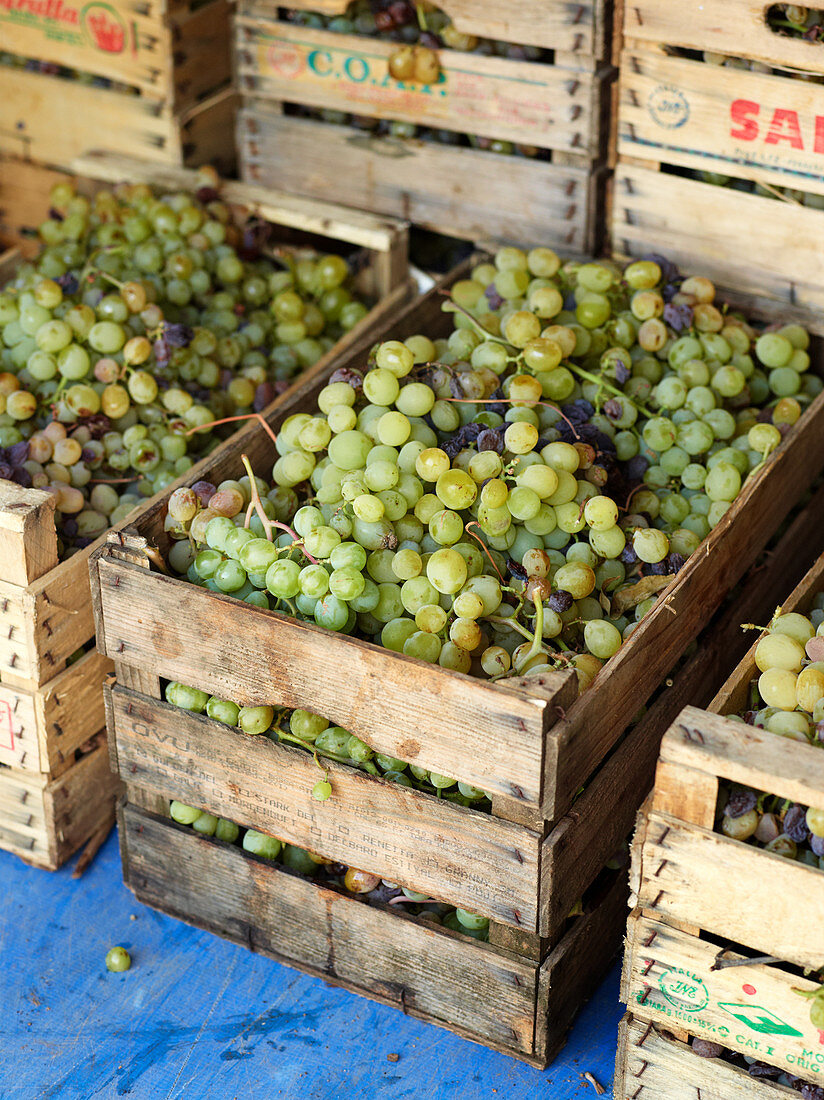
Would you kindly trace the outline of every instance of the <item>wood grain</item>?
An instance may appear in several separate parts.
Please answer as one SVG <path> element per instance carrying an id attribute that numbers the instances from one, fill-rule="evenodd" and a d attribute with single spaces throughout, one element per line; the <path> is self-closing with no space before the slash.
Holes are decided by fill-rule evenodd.
<path id="1" fill-rule="evenodd" d="M 311 754 L 244 733 L 118 687 L 111 692 L 117 757 L 121 773 L 130 783 L 243 823 L 297 845 L 401 883 L 432 896 L 529 931 L 537 931 L 537 871 L 540 837 L 521 827 L 326 760 L 322 761 L 334 793 L 326 802 L 315 802 L 310 791 L 321 776 Z"/>
<path id="2" fill-rule="evenodd" d="M 684 1043 L 667 1034 L 666 1026 L 655 1026 L 628 1014 L 621 1022 L 613 1094 L 614 1100 L 695 1100 L 700 1092 L 701 1100 L 797 1100 L 798 1092 L 775 1082 L 755 1079 L 746 1071 L 721 1060 L 699 1057 Z"/>
<path id="3" fill-rule="evenodd" d="M 727 54 L 732 52 L 738 57 L 757 59 L 778 67 L 783 65 L 824 74 L 824 61 L 816 43 L 775 33 L 766 22 L 767 5 L 761 0 L 705 0 L 690 8 L 689 18 L 685 18 L 683 10 L 669 0 L 635 0 L 625 5 L 624 35 L 650 42 Z"/>
<path id="4" fill-rule="evenodd" d="M 597 228 L 593 220 L 590 198 L 598 183 L 583 155 L 579 165 L 562 165 L 468 148 L 445 146 L 431 141 L 377 136 L 348 127 L 280 114 L 264 101 L 246 100 L 238 118 L 239 153 L 243 178 L 258 183 L 288 188 L 322 199 L 333 199 L 411 221 L 426 228 L 477 242 L 540 240 L 563 250 L 565 255 L 581 255 L 594 251 Z"/>
<path id="5" fill-rule="evenodd" d="M 280 23 L 253 0 L 243 0 L 235 22 L 237 50 L 236 69 L 241 93 L 254 97 L 368 114 L 372 117 L 404 121 L 595 156 L 600 150 L 600 83 L 594 73 L 537 62 L 517 61 L 443 49 L 438 52 L 443 79 L 431 87 L 398 82 L 388 77 L 388 59 L 395 47 L 389 42 Z"/>
<path id="6" fill-rule="evenodd" d="M 494 791 L 535 803 L 539 800 L 545 724 L 549 719 L 551 704 L 507 687 L 445 670 L 375 646 L 224 597 L 173 579 L 103 558 L 99 562 L 101 607 L 105 630 L 105 652 L 114 659 L 248 705 L 304 707 L 357 734 L 376 750 Z M 403 675 L 405 689 L 400 693 L 387 688 Z M 551 676 L 561 689 L 563 676 Z"/>
<path id="7" fill-rule="evenodd" d="M 820 871 L 655 811 L 650 817 L 643 857 L 639 895 L 639 906 L 662 920 L 685 920 L 717 936 L 805 967 L 819 968 L 824 965 L 824 950 L 818 922 L 810 920 L 810 915 L 824 913 L 824 876 Z"/>
<path id="8" fill-rule="evenodd" d="M 737 961 L 749 956 L 719 949 L 717 945 L 684 933 L 636 912 L 630 917 L 622 994 L 635 1017 L 669 1028 L 675 1021 L 691 1035 L 709 1038 L 743 1054 L 753 1056 L 814 1083 L 820 1083 L 824 1060 L 817 1032 L 809 1018 L 809 1001 L 798 994 L 815 991 L 819 985 L 778 966 L 758 964 L 715 969 L 716 960 Z"/>
<path id="9" fill-rule="evenodd" d="M 25 586 L 52 568 L 57 564 L 57 538 L 54 520 L 55 500 L 53 495 L 35 489 L 25 489 L 14 483 L 0 479 L 0 579 L 10 584 Z"/>
<path id="10" fill-rule="evenodd" d="M 364 903 L 308 881 L 220 842 L 199 837 L 193 832 L 126 805 L 120 824 L 128 858 L 128 884 L 143 902 L 286 963 L 306 966 L 355 990 L 404 1008 L 406 1012 L 445 1025 L 459 1025 L 479 1041 L 490 1040 L 528 1054 L 532 1049 L 538 969 L 487 946 L 412 918 Z"/>

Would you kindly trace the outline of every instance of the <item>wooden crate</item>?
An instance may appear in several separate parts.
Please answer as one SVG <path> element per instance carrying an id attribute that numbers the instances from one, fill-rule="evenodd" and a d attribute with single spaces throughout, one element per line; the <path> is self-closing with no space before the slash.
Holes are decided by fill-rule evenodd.
<path id="1" fill-rule="evenodd" d="M 11 852 L 34 866 L 48 870 L 56 870 L 82 846 L 87 845 L 75 871 L 76 876 L 93 856 L 114 824 L 115 801 L 120 785 L 110 768 L 106 743 L 98 738 L 92 748 L 57 778 L 4 767 L 0 768 L 0 848 Z"/>
<path id="2" fill-rule="evenodd" d="M 68 773 L 80 746 L 105 726 L 101 685 L 112 663 L 93 651 L 67 666 L 69 659 L 93 639 L 94 625 L 89 587 L 89 556 L 104 539 L 58 563 L 53 500 L 45 493 L 0 481 L 0 764 L 13 766 L 18 777 L 22 771 L 39 773 L 27 781 L 45 786 L 51 778 Z M 332 205 L 230 182 L 222 194 L 239 218 L 253 212 L 281 229 L 312 233 L 317 241 L 342 242 L 364 252 L 364 267 L 359 276 L 362 293 L 378 300 L 367 316 L 330 351 L 312 370 L 328 371 L 342 349 L 370 342 L 411 292 L 405 276 L 406 232 L 402 226 Z M 197 174 L 115 157 L 91 158 L 76 161 L 80 189 L 90 194 L 96 187 L 126 179 L 170 187 L 195 187 Z M 38 185 L 34 192 L 22 190 L 24 213 L 34 206 L 39 217 L 48 207 L 48 190 L 55 181 L 55 173 L 28 165 L 25 178 Z M 1 266 L 8 276 L 16 260 L 13 254 Z M 64 860 L 70 852 L 63 844 L 51 848 Z M 113 787 L 105 791 L 110 811 Z"/>
<path id="3" fill-rule="evenodd" d="M 456 763 L 474 772 L 465 779 L 520 803 L 523 814 L 555 822 L 629 725 L 636 713 L 748 568 L 824 462 L 824 396 L 818 397 L 781 447 L 771 454 L 697 553 L 690 559 L 644 621 L 608 665 L 609 690 L 586 692 L 554 725 L 548 737 L 534 713 L 521 715 L 529 728 L 517 737 L 517 751 L 502 745 L 499 752 L 485 743 L 476 756 L 469 748 L 458 758 L 446 735 L 421 737 L 413 703 L 393 709 L 391 730 L 385 728 L 386 713 L 378 703 L 368 719 L 355 699 L 327 686 L 314 701 L 314 708 L 347 728 L 356 718 L 362 733 L 379 750 L 403 758 L 413 746 L 423 767 L 453 775 Z M 340 662 L 385 662 L 387 677 L 402 667 L 420 669 L 419 684 L 434 676 L 441 692 L 454 691 L 455 700 L 465 679 L 355 640 L 295 622 L 226 598 L 219 613 L 239 625 L 234 633 L 263 651 L 257 669 L 244 660 L 245 668 L 232 671 L 219 667 L 219 655 L 209 654 L 210 668 L 192 654 L 207 656 L 200 631 L 222 602 L 218 595 L 176 580 L 110 561 L 103 555 L 99 569 L 123 569 L 133 599 L 139 598 L 147 616 L 156 620 L 169 600 L 186 609 L 186 622 L 164 615 L 152 632 L 130 627 L 122 589 L 111 593 L 104 585 L 104 612 L 113 618 L 100 641 L 105 652 L 113 645 L 111 629 L 123 632 L 116 641 L 128 644 L 132 664 L 158 675 L 193 683 L 193 675 L 239 699 L 275 702 L 255 684 L 270 680 L 275 650 L 283 650 L 284 668 L 295 662 L 295 644 L 320 650 L 314 670 L 328 674 L 330 684 L 352 685 Z M 231 446 L 215 452 L 197 471 L 212 470 L 219 479 L 239 474 L 241 449 L 249 455 L 253 467 L 268 474 L 272 458 L 271 440 L 256 427 L 238 434 Z M 441 311 L 442 294 L 437 288 L 396 318 L 388 334 L 399 339 L 421 330 L 433 337 L 449 331 L 449 320 Z M 317 372 L 272 411 L 275 427 L 291 412 L 311 406 L 325 379 Z M 136 526 L 137 533 L 164 549 L 168 542 L 162 528 L 166 505 L 162 500 L 144 512 Z M 320 685 L 305 681 L 305 665 L 291 681 L 289 706 L 313 705 L 306 693 Z M 474 698 L 511 690 L 506 687 L 470 680 Z M 363 365 L 364 357 L 358 350 L 338 364 Z M 430 713 L 432 704 L 421 686 L 421 713 Z M 265 646 L 264 632 L 289 644 Z"/>
<path id="4" fill-rule="evenodd" d="M 657 251 L 687 269 L 700 269 L 720 285 L 773 302 L 778 310 L 791 305 L 818 331 L 822 331 L 824 264 L 814 243 L 824 231 L 824 211 L 783 197 L 776 187 L 823 195 L 821 120 L 824 114 L 824 89 L 809 76 L 824 72 L 824 62 L 817 44 L 774 34 L 765 24 L 766 5 L 747 0 L 711 0 L 686 18 L 668 0 L 646 0 L 624 6 L 624 38 L 614 124 L 617 160 L 607 216 L 613 253 L 634 258 Z M 770 74 L 708 64 L 698 57 L 677 56 L 677 49 L 715 51 L 780 67 L 788 70 Z M 775 196 L 712 184 L 689 176 L 705 170 L 772 190 Z"/>
<path id="5" fill-rule="evenodd" d="M 626 889 L 619 877 L 573 926 L 544 961 L 533 961 L 397 911 L 398 907 L 373 906 L 299 877 L 236 848 L 197 834 L 134 805 L 120 807 L 119 822 L 125 882 L 142 902 L 335 985 L 339 985 L 542 1068 L 559 1051 L 572 1018 L 596 986 L 615 949 Z"/>
<path id="6" fill-rule="evenodd" d="M 388 58 L 397 46 L 382 40 L 298 26 L 277 20 L 276 9 L 262 0 L 241 0 L 235 21 L 236 69 L 240 91 L 245 97 L 367 114 L 374 118 L 403 121 L 597 158 L 601 150 L 602 117 L 608 68 L 584 69 L 576 58 L 569 64 L 518 61 L 444 49 L 438 51 L 443 78 L 432 87 L 395 81 L 388 74 Z"/>
<path id="7" fill-rule="evenodd" d="M 824 1058 L 819 1034 L 809 1021 L 809 1003 L 792 991 L 817 988 L 797 969 L 824 967 L 824 951 L 819 918 L 824 909 L 824 876 L 820 871 L 713 832 L 720 781 L 735 782 L 824 809 L 824 759 L 819 749 L 723 717 L 748 708 L 750 684 L 758 674 L 754 656 L 755 643 L 713 700 L 709 712 L 687 707 L 663 738 L 652 805 L 640 816 L 631 878 L 637 908 L 630 919 L 622 993 L 636 1018 L 676 1027 L 680 1033 L 706 1037 L 816 1083 L 822 1081 Z M 784 611 L 807 611 L 814 595 L 824 589 L 824 556 L 817 561 L 782 606 Z M 773 962 L 723 968 L 715 966 L 720 957 L 732 959 L 770 956 Z"/>
<path id="8" fill-rule="evenodd" d="M 179 112 L 157 100 L 109 89 L 103 89 L 56 77 L 0 66 L 0 99 L 3 103 L 3 116 L 0 125 L 0 153 L 68 169 L 75 158 L 102 147 L 108 152 L 175 166 L 212 164 L 225 173 L 231 172 L 236 157 L 232 135 L 237 101 L 231 89 L 218 92 L 192 108 Z"/>
<path id="9" fill-rule="evenodd" d="M 772 1081 L 756 1079 L 743 1070 L 720 1059 L 707 1059 L 696 1055 L 689 1046 L 668 1032 L 665 1026 L 640 1020 L 628 1013 L 619 1026 L 618 1058 L 612 1096 L 614 1100 L 697 1100 L 698 1095 L 703 1100 L 798 1100 L 799 1092 Z"/>
<path id="10" fill-rule="evenodd" d="M 296 189 L 318 198 L 333 197 L 350 205 L 406 219 L 427 229 L 471 240 L 483 247 L 498 241 L 528 242 L 539 241 L 556 246 L 569 255 L 595 254 L 600 247 L 604 184 L 604 172 L 593 171 L 588 157 L 556 153 L 551 161 L 444 145 L 428 140 L 371 135 L 347 126 L 285 115 L 273 102 L 247 99 L 238 115 L 238 153 L 242 177 L 251 182 Z"/>
<path id="11" fill-rule="evenodd" d="M 590 60 L 605 60 L 609 58 L 612 29 L 612 0 L 530 0 L 522 0 L 517 4 L 502 4 L 496 0 L 440 0 L 437 7 L 447 14 L 460 32 L 484 38 L 536 46 L 574 56 L 576 61 L 584 63 Z M 287 6 L 292 9 L 316 12 L 326 16 L 342 15 L 348 9 L 350 0 L 299 0 Z M 270 5 L 270 10 L 275 11 L 275 5 Z"/>
<path id="12" fill-rule="evenodd" d="M 71 1 L 41 5 L 7 3 L 0 7 L 0 35 L 5 53 L 49 63 L 130 86 L 177 111 L 192 107 L 206 95 L 231 82 L 231 64 L 229 40 L 230 10 L 229 0 L 210 0 L 202 5 L 192 0 L 149 0 L 141 5 L 127 0 L 94 0 L 83 5 Z"/>

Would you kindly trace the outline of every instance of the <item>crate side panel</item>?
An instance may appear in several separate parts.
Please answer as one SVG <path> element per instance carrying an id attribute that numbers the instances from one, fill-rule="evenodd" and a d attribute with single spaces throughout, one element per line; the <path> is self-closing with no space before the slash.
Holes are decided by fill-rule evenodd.
<path id="1" fill-rule="evenodd" d="M 3 580 L 11 584 L 25 586 L 57 565 L 57 538 L 54 520 L 55 497 L 39 490 L 27 489 L 6 480 L 0 480 L 0 560 Z"/>
<path id="2" fill-rule="evenodd" d="M 631 1017 L 625 1017 L 619 1033 L 619 1048 L 613 1096 L 615 1100 L 697 1100 L 698 1093 L 703 1100 L 797 1100 L 798 1092 L 771 1081 L 759 1081 L 744 1070 L 718 1059 L 708 1059 L 697 1056 L 690 1047 L 645 1021 Z"/>
<path id="3" fill-rule="evenodd" d="M 37 865 L 47 867 L 55 867 L 55 853 L 50 844 L 50 831 L 48 827 L 45 800 L 45 780 L 41 777 L 6 769 L 0 769 L 0 847 Z"/>
<path id="4" fill-rule="evenodd" d="M 627 48 L 622 57 L 618 138 L 618 151 L 620 155 L 646 159 L 824 194 L 824 180 L 819 119 L 824 115 L 824 89 L 820 84 L 783 76 L 766 75 L 670 56 L 659 52 Z"/>
<path id="5" fill-rule="evenodd" d="M 115 801 L 120 788 L 120 781 L 111 771 L 105 738 L 101 737 L 100 742 L 93 750 L 79 760 L 65 773 L 49 785 L 46 796 L 47 813 L 53 817 L 48 823 L 54 834 L 59 865 L 63 863 L 87 840 L 104 827 L 114 825 Z"/>
<path id="6" fill-rule="evenodd" d="M 321 775 L 310 753 L 273 744 L 268 738 L 251 738 L 230 728 L 118 687 L 111 692 L 118 767 L 129 782 L 256 828 L 304 848 L 410 886 L 429 895 L 533 932 L 537 924 L 537 875 L 539 836 L 522 827 L 323 760 L 334 794 L 325 802 L 316 802 L 310 793 Z"/>
<path id="7" fill-rule="evenodd" d="M 106 655 L 247 705 L 303 706 L 354 732 L 377 750 L 500 793 L 534 802 L 538 799 L 546 701 L 424 664 L 366 643 L 276 615 L 163 576 L 102 558 L 99 564 Z M 563 676 L 549 678 L 548 699 L 563 686 Z M 406 677 L 402 693 L 391 688 L 402 673 Z"/>
<path id="8" fill-rule="evenodd" d="M 731 286 L 747 295 L 761 295 L 809 311 L 808 323 L 818 332 L 822 331 L 821 311 L 824 307 L 824 256 L 817 245 L 824 230 L 824 212 L 771 198 L 743 193 L 620 161 L 616 170 L 611 231 L 613 252 L 621 256 L 639 257 L 657 249 L 688 272 L 699 271 L 721 286 Z"/>
<path id="9" fill-rule="evenodd" d="M 739 961 L 745 957 L 730 951 L 722 953 L 716 945 L 637 913 L 630 920 L 628 939 L 627 986 L 628 1005 L 633 1013 L 660 1026 L 675 1025 L 696 1036 L 706 1038 L 769 1063 L 812 1082 L 820 1082 L 824 1064 L 819 1035 L 809 1019 L 809 1002 L 794 991 L 811 992 L 818 984 L 769 965 L 714 967 L 721 954 L 724 961 Z"/>
<path id="10" fill-rule="evenodd" d="M 113 671 L 114 665 L 107 657 L 91 650 L 42 688 L 43 704 L 44 732 L 49 771 L 61 766 L 74 757 L 76 751 L 104 728 L 106 723 L 103 694 L 103 681 Z"/>
<path id="11" fill-rule="evenodd" d="M 404 84 L 388 75 L 388 60 L 395 46 L 378 40 L 295 26 L 258 16 L 254 2 L 244 4 L 236 21 L 237 67 L 240 88 L 243 94 L 402 121 L 596 156 L 599 150 L 600 111 L 593 111 L 593 84 L 600 79 L 593 74 L 541 63 L 519 62 L 447 50 L 439 50 L 443 78 L 435 85 Z"/>
<path id="12" fill-rule="evenodd" d="M 664 44 L 760 60 L 777 67 L 786 66 L 820 73 L 824 72 L 824 60 L 817 42 L 779 35 L 767 25 L 766 14 L 770 5 L 763 0 L 706 0 L 690 7 L 688 19 L 684 15 L 684 9 L 670 0 L 635 0 L 625 5 L 624 35 L 656 44 Z"/>
<path id="13" fill-rule="evenodd" d="M 0 683 L 0 764 L 12 768 L 43 772 L 48 770 L 48 758 L 41 741 L 40 700 L 36 692 Z"/>
<path id="14" fill-rule="evenodd" d="M 587 169 L 553 165 L 546 162 L 421 141 L 377 137 L 347 127 L 275 115 L 253 106 L 242 111 L 239 127 L 243 175 L 251 181 L 298 190 L 322 199 L 333 199 L 411 221 L 426 228 L 475 241 L 500 240 L 553 242 L 576 254 L 584 254 L 588 245 L 590 176 Z"/>
<path id="15" fill-rule="evenodd" d="M 824 963 L 824 946 L 818 924 L 809 920 L 809 913 L 824 913 L 824 876 L 817 870 L 662 814 L 653 813 L 650 817 L 640 876 L 639 905 L 663 919 L 688 922 L 713 934 L 804 967 L 820 968 Z"/>
<path id="16" fill-rule="evenodd" d="M 209 840 L 127 805 L 122 812 L 121 827 L 127 854 L 127 883 L 143 902 L 287 963 L 297 963 L 340 981 L 346 987 L 393 1003 L 410 1013 L 447 1025 L 459 1025 L 479 1040 L 531 1051 L 537 971 L 527 964 L 476 943 L 341 895 L 241 853 L 238 849 Z"/>

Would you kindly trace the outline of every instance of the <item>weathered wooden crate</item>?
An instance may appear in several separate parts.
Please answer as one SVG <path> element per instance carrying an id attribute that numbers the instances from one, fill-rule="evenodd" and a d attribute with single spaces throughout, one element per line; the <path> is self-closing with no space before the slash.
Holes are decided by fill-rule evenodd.
<path id="1" fill-rule="evenodd" d="M 95 853 L 114 824 L 115 800 L 121 783 L 111 771 L 106 743 L 99 735 L 86 746 L 87 750 L 73 765 L 55 779 L 43 774 L 0 767 L 0 848 L 11 852 L 34 866 L 48 870 L 56 870 L 85 843 L 86 848 L 74 873 L 76 877 Z"/>
<path id="2" fill-rule="evenodd" d="M 652 804 L 639 818 L 631 879 L 637 908 L 630 918 L 622 993 L 637 1019 L 676 1028 L 680 1035 L 698 1035 L 772 1064 L 812 1082 L 821 1082 L 824 1065 L 820 1036 L 809 1020 L 809 1004 L 792 990 L 812 990 L 819 984 L 802 977 L 803 969 L 819 970 L 824 964 L 820 917 L 824 909 L 824 873 L 713 832 L 720 781 L 735 782 L 824 809 L 824 761 L 820 750 L 723 717 L 747 709 L 750 683 L 758 675 L 753 646 L 713 700 L 710 711 L 686 708 L 663 738 Z M 814 595 L 824 589 L 824 556 L 810 570 L 782 606 L 784 610 L 807 610 Z M 751 965 L 728 965 L 740 959 L 755 959 Z"/>
<path id="3" fill-rule="evenodd" d="M 536 46 L 574 56 L 579 63 L 609 59 L 612 30 L 612 0 L 522 0 L 517 4 L 504 5 L 495 0 L 441 0 L 437 7 L 447 14 L 460 32 L 478 37 Z M 317 12 L 327 16 L 342 15 L 349 6 L 349 0 L 299 0 L 287 6 L 291 9 Z"/>
<path id="4" fill-rule="evenodd" d="M 225 174 L 232 170 L 235 159 L 233 132 L 237 100 L 231 88 L 217 92 L 195 106 L 176 112 L 171 106 L 142 95 L 131 95 L 112 89 L 99 88 L 49 75 L 0 66 L 0 100 L 4 104 L 0 127 L 0 153 L 69 169 L 73 159 L 103 147 L 108 152 L 175 166 L 212 164 Z"/>
<path id="5" fill-rule="evenodd" d="M 0 764 L 14 767 L 16 780 L 46 787 L 53 777 L 74 774 L 76 754 L 84 743 L 105 726 L 102 686 L 112 662 L 92 651 L 70 665 L 68 660 L 93 639 L 94 625 L 89 587 L 88 560 L 96 544 L 59 563 L 52 502 L 48 494 L 0 481 Z M 253 212 L 283 230 L 314 234 L 315 241 L 338 242 L 363 250 L 364 267 L 359 276 L 361 292 L 378 301 L 366 317 L 312 369 L 326 371 L 344 348 L 371 341 L 411 292 L 406 279 L 406 231 L 402 226 L 325 203 L 239 184 L 227 184 L 223 196 L 239 219 Z M 89 158 L 75 162 L 81 189 L 89 193 L 100 186 L 126 179 L 170 187 L 195 187 L 196 174 L 117 157 Z M 48 191 L 57 178 L 54 172 L 28 166 L 26 175 L 40 190 L 21 192 L 23 219 L 13 223 L 22 229 L 32 208 L 38 220 L 48 208 Z M 71 851 L 63 841 L 48 849 L 64 860 Z M 99 788 L 112 815 L 113 784 Z M 16 260 L 13 253 L 0 267 L 9 276 Z M 1 832 L 0 847 L 7 846 Z"/>
<path id="6" fill-rule="evenodd" d="M 767 23 L 767 12 L 771 5 L 763 0 L 702 0 L 701 4 L 691 6 L 688 15 L 670 0 L 622 0 L 624 35 L 653 44 L 665 43 L 677 47 L 727 54 L 761 61 L 771 66 L 824 74 L 824 60 L 819 43 L 777 34 Z"/>
<path id="7" fill-rule="evenodd" d="M 230 5 L 228 0 L 209 0 L 201 5 L 194 0 L 147 0 L 146 4 L 123 0 L 82 4 L 69 1 L 55 4 L 31 5 L 8 3 L 0 7 L 0 34 L 5 52 L 24 58 L 32 58 L 132 87 L 178 111 L 194 106 L 200 99 L 231 81 L 230 34 Z"/>
<path id="8" fill-rule="evenodd" d="M 263 0 L 241 0 L 235 20 L 235 63 L 240 94 L 251 98 L 339 110 L 531 145 L 596 158 L 601 150 L 602 120 L 608 67 L 584 68 L 576 60 L 550 63 L 519 61 L 445 49 L 438 50 L 442 73 L 440 81 L 432 86 L 398 82 L 388 74 L 388 60 L 396 45 L 376 39 L 298 26 L 277 19 L 277 8 Z"/>
<path id="9" fill-rule="evenodd" d="M 720 1059 L 707 1059 L 696 1055 L 688 1045 L 668 1032 L 665 1025 L 649 1023 L 627 1013 L 619 1026 L 618 1057 L 612 1095 L 614 1100 L 697 1100 L 698 1096 L 703 1100 L 798 1100 L 798 1092 L 772 1081 L 756 1079 L 743 1070 Z"/>
<path id="10" fill-rule="evenodd" d="M 297 189 L 318 198 L 334 198 L 346 204 L 406 219 L 420 226 L 489 247 L 493 241 L 529 242 L 539 240 L 575 255 L 592 254 L 600 250 L 605 173 L 593 170 L 589 157 L 556 152 L 550 161 L 440 144 L 434 141 L 373 135 L 342 125 L 285 115 L 275 103 L 248 98 L 238 114 L 238 153 L 242 177 L 251 182 Z"/>
<path id="11" fill-rule="evenodd" d="M 668 0 L 644 0 L 639 4 L 626 4 L 615 121 L 617 161 L 607 216 L 612 249 L 617 255 L 637 257 L 656 250 L 687 269 L 700 269 L 723 286 L 773 302 L 777 308 L 797 306 L 819 332 L 824 301 L 824 264 L 815 243 L 824 231 L 824 212 L 776 191 L 776 187 L 823 195 L 821 120 L 824 114 L 824 88 L 809 76 L 824 72 L 823 54 L 816 43 L 777 35 L 766 24 L 767 5 L 745 0 L 715 0 L 701 5 L 687 18 Z M 777 74 L 707 64 L 699 56 L 677 56 L 677 49 L 718 52 L 787 69 Z M 690 177 L 689 172 L 709 172 L 760 185 L 773 195 L 720 186 Z"/>

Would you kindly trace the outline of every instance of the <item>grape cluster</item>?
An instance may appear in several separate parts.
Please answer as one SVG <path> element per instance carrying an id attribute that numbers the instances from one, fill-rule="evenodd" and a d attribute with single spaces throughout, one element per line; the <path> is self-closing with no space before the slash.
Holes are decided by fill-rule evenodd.
<path id="1" fill-rule="evenodd" d="M 403 906 L 403 911 L 478 940 L 487 941 L 489 922 L 487 918 L 447 904 L 364 871 L 330 860 L 261 832 L 241 827 L 234 823 L 177 801 L 170 803 L 170 816 L 174 821 L 192 828 L 203 836 L 211 836 L 230 844 L 239 844 L 242 850 L 263 859 L 281 862 L 285 868 L 302 876 L 320 881 L 325 886 L 337 887 L 370 903 L 396 907 Z"/>
<path id="2" fill-rule="evenodd" d="M 422 3 L 413 3 L 408 0 L 354 0 L 343 15 L 331 16 L 294 9 L 286 9 L 285 20 L 298 25 L 349 35 L 367 36 L 400 43 L 410 49 L 403 58 L 414 57 L 413 48 L 419 46 L 428 54 L 440 48 L 519 60 L 537 61 L 551 59 L 551 53 L 538 47 L 481 38 L 458 31 L 448 16 L 428 0 Z M 415 79 L 425 83 L 424 76 L 433 74 L 415 75 L 414 67 L 403 75 L 397 75 L 397 80 Z"/>
<path id="3" fill-rule="evenodd" d="M 304 249 L 268 251 L 269 226 L 254 219 L 237 228 L 206 172 L 197 195 L 181 193 L 156 196 L 145 184 L 99 191 L 92 200 L 76 193 L 70 182 L 54 186 L 50 215 L 38 228 L 43 247 L 34 261 L 22 265 L 12 282 L 0 292 L 0 477 L 52 492 L 57 497 L 57 521 L 63 555 L 85 545 L 128 514 L 145 497 L 164 488 L 191 467 L 195 458 L 216 441 L 215 433 L 201 434 L 214 420 L 262 409 L 295 374 L 316 362 L 367 310 L 348 290 L 349 268 L 345 259 Z"/>
<path id="4" fill-rule="evenodd" d="M 794 324 L 757 334 L 745 321 L 714 304 L 715 287 L 701 276 L 683 279 L 662 259 L 639 260 L 623 270 L 609 263 L 562 263 L 552 250 L 505 248 L 454 286 L 445 308 L 455 325 L 447 340 L 418 335 L 377 346 L 363 371 L 341 368 L 318 395 L 316 413 L 294 413 L 281 425 L 271 482 L 258 477 L 178 490 L 170 499 L 166 528 L 174 540 L 169 563 L 193 583 L 333 629 L 372 639 L 386 647 L 454 670 L 490 677 L 572 665 L 584 688 L 625 640 L 704 537 L 724 517 L 749 472 L 759 466 L 823 385 L 809 370 L 808 335 Z"/>
<path id="5" fill-rule="evenodd" d="M 724 1047 L 720 1044 L 698 1037 L 690 1038 L 691 1049 L 698 1056 L 704 1058 L 719 1058 L 748 1072 L 751 1077 L 766 1081 L 773 1081 L 800 1094 L 801 1100 L 824 1100 L 824 1087 L 804 1081 L 803 1079 L 778 1067 L 749 1055 L 744 1055 Z"/>
<path id="6" fill-rule="evenodd" d="M 274 742 L 297 746 L 314 754 L 316 758 L 328 758 L 394 782 L 402 786 L 419 790 L 462 805 L 488 810 L 492 804 L 484 792 L 470 785 L 374 751 L 356 736 L 318 715 L 303 709 L 290 710 L 271 706 L 239 706 L 234 702 L 218 698 L 198 689 L 173 681 L 165 687 L 165 698 L 170 704 L 195 713 L 204 713 L 213 720 L 237 728 L 249 735 L 264 735 Z M 331 795 L 331 786 L 326 778 L 314 786 L 313 795 L 317 801 L 324 801 Z"/>

